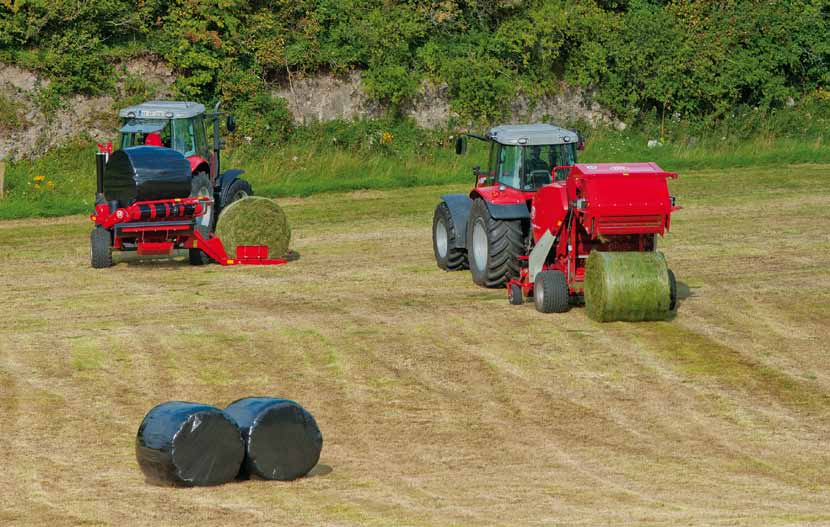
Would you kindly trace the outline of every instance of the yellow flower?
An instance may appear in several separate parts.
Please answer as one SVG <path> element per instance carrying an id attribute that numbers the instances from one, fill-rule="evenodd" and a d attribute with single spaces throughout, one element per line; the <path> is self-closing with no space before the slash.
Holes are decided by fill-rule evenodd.
<path id="1" fill-rule="evenodd" d="M 53 181 L 49 181 L 46 183 L 46 187 L 51 190 L 52 189 L 54 188 L 54 183 Z"/>
<path id="2" fill-rule="evenodd" d="M 381 136 L 381 144 L 385 144 L 387 145 L 392 143 L 393 139 L 393 134 L 387 131 L 384 131 Z"/>
<path id="3" fill-rule="evenodd" d="M 33 179 L 33 181 L 38 182 L 40 182 L 44 180 L 45 178 L 45 176 L 39 175 L 40 176 L 35 176 Z"/>
<path id="4" fill-rule="evenodd" d="M 39 183 L 35 183 L 34 188 L 34 189 L 39 190 L 41 187 Z"/>

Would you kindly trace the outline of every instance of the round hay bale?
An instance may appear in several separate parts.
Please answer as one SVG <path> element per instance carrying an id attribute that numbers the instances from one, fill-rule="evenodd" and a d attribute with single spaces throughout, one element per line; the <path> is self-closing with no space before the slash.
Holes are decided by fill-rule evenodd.
<path id="1" fill-rule="evenodd" d="M 222 210 L 217 222 L 216 235 L 220 237 L 229 257 L 234 258 L 236 254 L 236 247 L 242 245 L 268 245 L 270 258 L 280 258 L 287 254 L 291 237 L 291 230 L 285 214 L 281 207 L 271 200 L 263 197 L 251 196 L 235 201 Z"/>
<path id="2" fill-rule="evenodd" d="M 663 320 L 669 316 L 671 299 L 668 269 L 664 255 L 658 252 L 608 252 L 592 251 L 586 266 L 584 295 L 587 314 L 595 321 L 630 321 Z"/>
<path id="3" fill-rule="evenodd" d="M 238 400 L 228 406 L 225 410 L 238 424 L 245 442 L 246 454 L 240 477 L 255 475 L 265 479 L 287 481 L 306 475 L 318 462 L 322 448 L 322 436 L 313 416 L 297 403 L 289 400 L 264 397 L 251 397 Z"/>
<path id="4" fill-rule="evenodd" d="M 221 484 L 232 480 L 237 476 L 245 453 L 244 444 L 239 430 L 234 421 L 220 409 L 202 404 L 174 401 L 160 404 L 149 411 L 139 427 L 136 439 L 136 455 L 139 466 L 149 482 L 162 485 L 187 486 L 204 486 Z"/>

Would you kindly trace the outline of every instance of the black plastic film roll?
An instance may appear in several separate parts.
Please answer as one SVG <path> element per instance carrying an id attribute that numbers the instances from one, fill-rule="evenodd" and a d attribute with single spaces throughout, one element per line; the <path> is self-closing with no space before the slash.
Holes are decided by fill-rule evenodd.
<path id="1" fill-rule="evenodd" d="M 240 432 L 235 423 L 226 413 L 215 407 L 194 403 L 173 401 L 160 404 L 149 411 L 139 427 L 136 439 L 136 456 L 140 468 L 150 482 L 163 485 L 196 486 L 218 485 L 233 480 L 238 473 L 245 454 L 245 448 Z"/>
<path id="2" fill-rule="evenodd" d="M 262 397 L 248 397 L 234 402 L 224 410 L 238 423 L 245 444 L 246 454 L 240 477 L 247 477 L 253 475 L 272 480 L 292 480 L 305 475 L 317 464 L 322 448 L 323 438 L 313 416 L 297 403 L 290 400 Z"/>

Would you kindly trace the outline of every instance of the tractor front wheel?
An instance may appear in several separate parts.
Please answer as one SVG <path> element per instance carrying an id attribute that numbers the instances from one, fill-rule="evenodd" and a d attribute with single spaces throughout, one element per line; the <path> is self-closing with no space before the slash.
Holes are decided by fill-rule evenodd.
<path id="1" fill-rule="evenodd" d="M 111 233 L 102 227 L 95 227 L 91 233 L 91 263 L 92 267 L 97 269 L 110 267 L 113 265 L 112 256 L 112 240 Z"/>
<path id="2" fill-rule="evenodd" d="M 253 192 L 250 184 L 246 181 L 242 179 L 235 179 L 227 189 L 223 196 L 222 203 L 222 208 L 226 207 L 237 200 L 253 195 Z"/>
<path id="3" fill-rule="evenodd" d="M 559 313 L 567 311 L 569 307 L 569 292 L 567 282 L 565 276 L 562 272 L 553 270 L 539 272 L 536 276 L 534 284 L 534 303 L 537 310 L 543 313 Z"/>
<path id="4" fill-rule="evenodd" d="M 213 199 L 214 195 L 208 174 L 201 172 L 193 176 L 191 184 L 191 192 L 190 197 L 209 197 Z M 196 218 L 196 227 L 204 236 L 212 232 L 214 211 L 214 207 L 212 203 L 208 206 L 208 210 L 203 215 Z M 204 265 L 211 262 L 210 257 L 200 249 L 189 249 L 189 263 L 192 265 Z"/>
<path id="5" fill-rule="evenodd" d="M 466 250 L 456 248 L 455 244 L 457 237 L 457 230 L 452 218 L 449 208 L 446 203 L 442 202 L 435 209 L 433 221 L 433 246 L 435 258 L 438 267 L 446 271 L 452 271 L 464 269 L 468 266 L 467 255 Z"/>
<path id="6" fill-rule="evenodd" d="M 523 254 L 524 238 L 521 220 L 498 220 L 491 217 L 486 204 L 482 199 L 476 199 L 472 206 L 467 227 L 467 242 L 469 262 L 473 280 L 478 285 L 491 288 L 502 287 L 512 278 L 519 277 L 519 256 Z"/>

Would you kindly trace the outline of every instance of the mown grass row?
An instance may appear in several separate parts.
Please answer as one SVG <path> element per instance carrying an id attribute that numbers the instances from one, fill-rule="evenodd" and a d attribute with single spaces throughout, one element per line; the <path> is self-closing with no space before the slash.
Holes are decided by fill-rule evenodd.
<path id="1" fill-rule="evenodd" d="M 317 193 L 370 189 L 382 189 L 456 183 L 472 183 L 471 166 L 487 164 L 486 144 L 471 139 L 469 153 L 461 158 L 453 153 L 451 133 L 406 134 L 386 136 L 376 127 L 355 135 L 352 128 L 329 129 L 319 134 L 300 133 L 284 145 L 266 149 L 241 144 L 225 153 L 223 166 L 242 168 L 258 194 L 272 197 L 305 196 Z M 598 130 L 591 132 L 581 162 L 619 162 L 654 161 L 667 170 L 725 169 L 750 166 L 773 166 L 806 163 L 830 163 L 830 149 L 824 143 L 821 135 L 806 139 L 794 137 L 776 138 L 769 135 L 759 135 L 747 141 L 714 136 L 692 141 L 685 141 L 648 148 L 649 135 L 633 131 Z M 7 164 L 6 197 L 0 201 L 0 220 L 36 216 L 55 216 L 91 212 L 95 189 L 94 144 L 79 142 L 54 151 L 40 158 Z"/>

